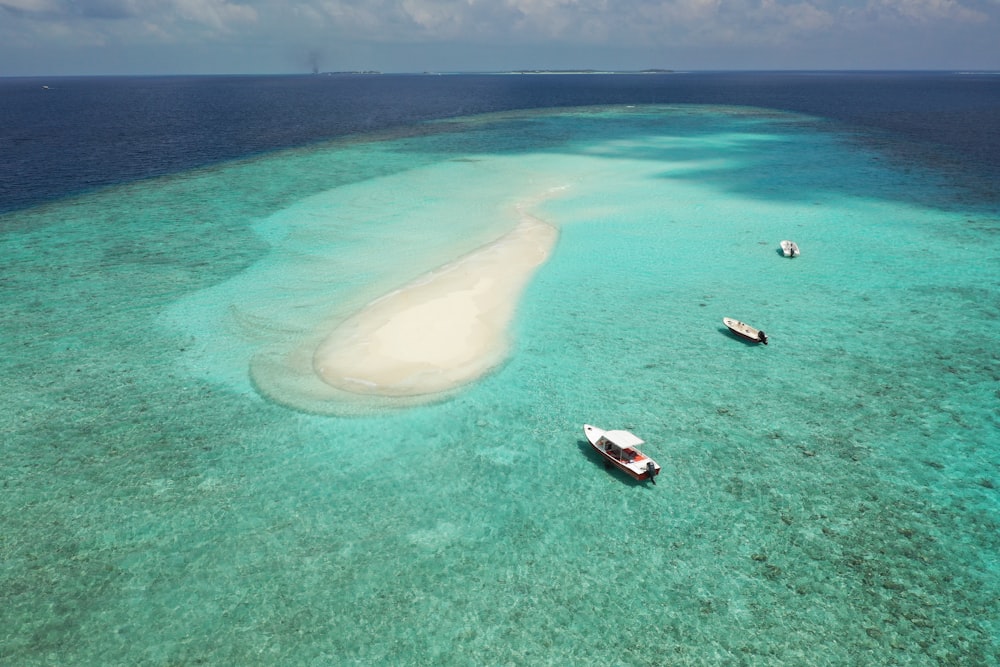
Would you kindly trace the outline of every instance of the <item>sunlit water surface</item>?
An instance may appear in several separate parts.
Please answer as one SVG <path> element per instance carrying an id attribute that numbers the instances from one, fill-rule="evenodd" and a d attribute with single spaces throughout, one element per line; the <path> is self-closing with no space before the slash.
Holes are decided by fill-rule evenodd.
<path id="1" fill-rule="evenodd" d="M 875 665 L 998 664 L 999 526 L 997 206 L 817 119 L 746 108 L 662 106 L 512 113 L 426 124 L 419 132 L 324 144 L 120 187 L 7 215 L 0 243 L 4 452 L 0 661 L 12 664 L 236 664 Z M 344 402 L 308 373 L 283 363 L 365 303 L 507 232 L 512 205 L 523 204 L 560 230 L 558 245 L 519 303 L 508 361 L 478 381 L 431 403 Z M 636 484 L 600 465 L 583 439 L 582 423 L 634 430 L 665 469 L 656 486 Z M 724 315 L 766 330 L 769 346 L 749 345 L 725 332 Z M 801 257 L 783 259 L 777 244 L 787 237 L 800 244 Z"/>

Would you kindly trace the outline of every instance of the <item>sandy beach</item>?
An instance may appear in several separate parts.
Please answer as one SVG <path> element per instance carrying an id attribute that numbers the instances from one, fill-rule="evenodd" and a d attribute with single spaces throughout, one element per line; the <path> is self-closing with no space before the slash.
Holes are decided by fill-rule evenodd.
<path id="1" fill-rule="evenodd" d="M 340 324 L 318 347 L 313 360 L 315 371 L 327 384 L 350 393 L 390 396 L 415 396 L 446 391 L 480 377 L 505 359 L 509 339 L 508 328 L 522 291 L 538 266 L 547 259 L 559 233 L 555 228 L 521 210 L 519 224 L 505 236 L 373 302 Z"/>

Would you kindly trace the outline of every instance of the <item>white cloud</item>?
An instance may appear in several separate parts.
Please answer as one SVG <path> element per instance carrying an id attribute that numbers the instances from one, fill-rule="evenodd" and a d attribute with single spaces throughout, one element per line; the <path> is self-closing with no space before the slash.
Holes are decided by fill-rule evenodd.
<path id="1" fill-rule="evenodd" d="M 496 44 L 544 43 L 551 40 L 584 44 L 617 44 L 628 47 L 686 44 L 706 45 L 728 43 L 732 40 L 748 44 L 759 44 L 828 29 L 836 24 L 836 3 L 774 0 L 649 0 L 389 0 L 317 0 L 296 5 L 292 13 L 317 19 L 325 29 L 338 35 L 381 42 L 404 40 L 419 42 L 441 40 L 474 42 L 483 40 Z M 262 5 L 261 11 L 273 11 L 275 7 Z M 927 2 L 947 0 L 921 0 Z"/>
<path id="2" fill-rule="evenodd" d="M 61 3 L 57 0 L 0 0 L 0 10 L 7 10 L 13 13 L 18 14 L 24 13 L 31 14 L 43 14 L 52 13 L 58 11 Z"/>
<path id="3" fill-rule="evenodd" d="M 859 49 L 892 44 L 893 55 L 913 54 L 923 61 L 928 40 L 940 40 L 937 53 L 955 53 L 977 51 L 983 67 L 997 67 L 1000 54 L 991 35 L 1000 34 L 1000 0 L 289 0 L 0 0 L 0 53 L 85 46 L 142 48 L 150 43 L 253 53 L 268 48 L 285 53 L 324 51 L 337 54 L 334 59 L 398 72 L 450 64 L 454 68 L 476 68 L 467 55 L 478 50 L 489 65 L 544 66 L 537 54 L 552 54 L 549 60 L 602 66 L 605 52 L 646 67 L 653 62 L 678 63 L 687 52 L 706 62 L 738 68 L 769 62 L 759 54 L 773 53 L 785 67 L 802 67 L 807 62 L 788 54 L 813 54 L 824 48 L 831 66 L 858 61 Z M 434 55 L 434 63 L 414 63 L 404 54 Z M 372 62 L 384 57 L 398 62 Z"/>
<path id="4" fill-rule="evenodd" d="M 253 24 L 257 21 L 258 15 L 256 9 L 247 5 L 228 2 L 224 0 L 173 0 L 173 8 L 168 14 L 175 14 L 181 19 L 206 26 L 222 32 L 228 32 L 247 24 Z"/>
<path id="5" fill-rule="evenodd" d="M 256 22 L 258 15 L 254 7 L 225 0 L 89 0 L 85 2 L 70 0 L 0 0 L 0 16 L 5 11 L 11 16 L 44 32 L 70 27 L 86 33 L 104 32 L 108 35 L 127 34 L 128 30 L 121 31 L 121 24 L 152 27 L 164 34 L 174 33 L 168 28 L 183 23 L 199 25 L 218 32 L 228 32 Z"/>
<path id="6" fill-rule="evenodd" d="M 492 43 L 543 43 L 548 40 L 589 44 L 611 43 L 627 46 L 674 44 L 758 43 L 807 39 L 813 34 L 839 27 L 856 28 L 939 21 L 982 22 L 990 17 L 980 9 L 965 4 L 976 0 L 866 0 L 868 4 L 818 0 L 301 0 L 292 6 L 278 0 L 88 0 L 0 0 L 0 13 L 42 22 L 93 22 L 87 29 L 115 34 L 114 21 L 132 21 L 144 34 L 154 25 L 157 32 L 184 40 L 184 31 L 195 25 L 210 35 L 249 31 L 248 35 L 262 35 L 269 30 L 284 29 L 287 34 L 309 32 L 377 42 L 484 41 Z"/>
<path id="7" fill-rule="evenodd" d="M 868 6 L 869 14 L 880 20 L 890 21 L 901 20 L 925 23 L 936 21 L 980 22 L 988 19 L 987 15 L 976 9 L 968 7 L 954 0 L 872 0 Z"/>

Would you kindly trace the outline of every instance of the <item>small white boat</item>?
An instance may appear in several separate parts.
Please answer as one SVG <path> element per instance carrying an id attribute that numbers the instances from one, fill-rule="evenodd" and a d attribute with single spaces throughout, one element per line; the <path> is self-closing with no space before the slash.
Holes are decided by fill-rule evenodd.
<path id="1" fill-rule="evenodd" d="M 755 328 L 742 322 L 732 318 L 724 317 L 723 322 L 733 333 L 747 340 L 758 343 L 768 344 L 768 339 L 764 331 Z"/>
<path id="2" fill-rule="evenodd" d="M 661 466 L 640 451 L 637 446 L 645 442 L 627 430 L 604 430 L 588 424 L 584 424 L 583 428 L 588 441 L 604 460 L 606 465 L 611 465 L 624 472 L 637 481 L 649 480 L 655 484 L 655 476 L 661 472 Z"/>
<path id="3" fill-rule="evenodd" d="M 781 240 L 780 245 L 784 257 L 795 257 L 799 256 L 800 252 L 799 248 L 795 242 L 788 240 Z"/>

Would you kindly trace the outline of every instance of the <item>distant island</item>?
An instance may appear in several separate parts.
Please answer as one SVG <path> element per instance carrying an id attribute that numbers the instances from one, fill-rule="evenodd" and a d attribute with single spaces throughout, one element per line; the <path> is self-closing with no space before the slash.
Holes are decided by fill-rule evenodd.
<path id="1" fill-rule="evenodd" d="M 673 70 L 652 68 L 654 69 L 632 70 L 606 70 L 584 69 L 556 70 L 543 69 L 537 70 L 515 70 L 502 73 L 515 74 L 637 74 L 656 74 L 673 73 Z"/>
<path id="2" fill-rule="evenodd" d="M 429 75 L 452 74 L 487 74 L 510 75 L 589 75 L 638 74 L 670 74 L 676 71 L 668 69 L 651 68 L 640 70 L 607 70 L 585 69 L 534 69 L 499 71 L 471 72 L 439 72 L 425 71 L 421 74 Z M 352 70 L 350 71 L 314 71 L 313 75 L 336 76 L 382 75 L 382 71 L 372 70 Z"/>

